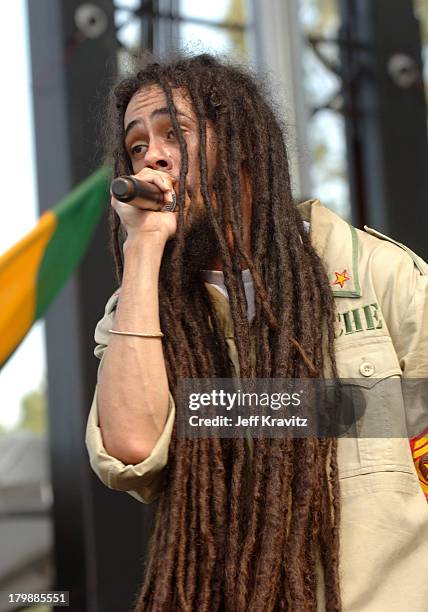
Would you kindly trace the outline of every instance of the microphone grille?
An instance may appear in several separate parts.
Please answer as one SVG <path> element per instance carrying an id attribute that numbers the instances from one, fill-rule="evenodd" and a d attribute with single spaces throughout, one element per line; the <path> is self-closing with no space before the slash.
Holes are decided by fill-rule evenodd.
<path id="1" fill-rule="evenodd" d="M 112 190 L 113 194 L 117 197 L 122 197 L 128 195 L 130 190 L 130 186 L 127 180 L 122 178 L 117 178 L 113 181 L 112 186 Z"/>

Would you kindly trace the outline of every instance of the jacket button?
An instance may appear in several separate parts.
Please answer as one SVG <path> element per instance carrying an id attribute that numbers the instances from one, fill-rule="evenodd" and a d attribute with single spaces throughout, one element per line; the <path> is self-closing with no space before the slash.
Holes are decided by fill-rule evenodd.
<path id="1" fill-rule="evenodd" d="M 362 375 L 366 377 L 372 376 L 375 370 L 375 367 L 373 363 L 369 362 L 364 362 L 360 365 L 359 370 Z"/>

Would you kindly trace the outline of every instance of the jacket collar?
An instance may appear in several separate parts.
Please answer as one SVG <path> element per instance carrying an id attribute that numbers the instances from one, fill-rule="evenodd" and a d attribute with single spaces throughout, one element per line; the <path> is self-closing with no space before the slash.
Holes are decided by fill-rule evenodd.
<path id="1" fill-rule="evenodd" d="M 335 297 L 361 297 L 362 295 L 359 279 L 358 252 L 358 239 L 356 229 L 326 207 L 322 205 L 318 198 L 301 203 L 297 206 L 302 218 L 310 223 L 310 236 L 311 242 L 324 264 Z"/>
<path id="2" fill-rule="evenodd" d="M 296 205 L 303 220 L 310 222 L 310 239 L 317 253 L 323 262 L 335 297 L 361 297 L 362 293 L 359 281 L 358 260 L 358 239 L 356 229 L 326 207 L 322 205 L 319 199 L 312 199 Z M 226 338 L 233 338 L 233 326 L 228 299 L 216 288 L 204 281 L 208 292 L 211 298 Z"/>

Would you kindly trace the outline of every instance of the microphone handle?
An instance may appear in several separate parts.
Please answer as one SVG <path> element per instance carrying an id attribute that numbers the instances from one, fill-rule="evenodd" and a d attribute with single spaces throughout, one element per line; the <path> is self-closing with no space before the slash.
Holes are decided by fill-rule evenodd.
<path id="1" fill-rule="evenodd" d="M 127 203 L 136 198 L 140 198 L 153 201 L 155 203 L 161 204 L 165 205 L 163 192 L 155 185 L 151 183 L 141 181 L 131 176 L 122 176 L 114 179 L 111 184 L 111 192 L 117 200 Z M 148 208 L 144 207 L 144 209 L 158 211 L 162 210 L 162 207 L 158 207 Z"/>

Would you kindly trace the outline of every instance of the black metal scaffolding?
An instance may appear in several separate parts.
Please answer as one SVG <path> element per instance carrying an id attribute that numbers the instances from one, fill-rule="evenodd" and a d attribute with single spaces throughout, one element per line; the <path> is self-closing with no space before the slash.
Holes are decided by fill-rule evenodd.
<path id="1" fill-rule="evenodd" d="M 346 129 L 353 216 L 356 225 L 366 223 L 404 243 L 424 257 L 428 259 L 428 242 L 425 234 L 428 223 L 428 161 L 427 114 L 422 69 L 420 33 L 412 0 L 340 0 L 342 23 L 340 35 L 342 42 L 342 72 L 349 85 L 344 89 L 346 111 Z"/>

